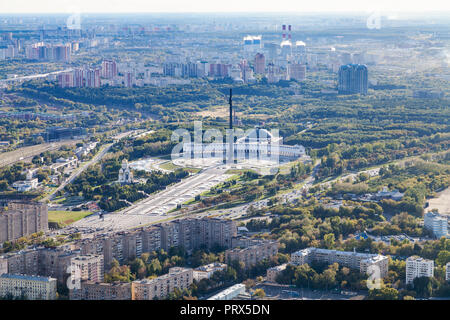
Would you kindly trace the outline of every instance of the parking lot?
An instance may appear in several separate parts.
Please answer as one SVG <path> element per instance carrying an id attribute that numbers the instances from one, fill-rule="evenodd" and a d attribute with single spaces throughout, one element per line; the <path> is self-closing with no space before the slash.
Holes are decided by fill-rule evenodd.
<path id="1" fill-rule="evenodd" d="M 329 291 L 308 289 L 293 287 L 286 285 L 282 285 L 269 283 L 265 282 L 266 283 L 257 284 L 254 289 L 260 288 L 264 290 L 268 299 L 285 300 L 336 300 L 363 299 L 364 295 L 359 294 L 355 292 L 345 292 L 338 290 Z"/>

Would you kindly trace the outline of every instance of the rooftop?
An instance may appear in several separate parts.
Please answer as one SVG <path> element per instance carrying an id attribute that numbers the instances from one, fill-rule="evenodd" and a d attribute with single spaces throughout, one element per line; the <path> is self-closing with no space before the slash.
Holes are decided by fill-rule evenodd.
<path id="1" fill-rule="evenodd" d="M 47 282 L 56 281 L 56 279 L 55 278 L 39 276 L 35 276 L 18 274 L 7 274 L 9 273 L 0 275 L 0 278 L 9 279 L 25 280 L 34 281 L 40 281 Z"/>

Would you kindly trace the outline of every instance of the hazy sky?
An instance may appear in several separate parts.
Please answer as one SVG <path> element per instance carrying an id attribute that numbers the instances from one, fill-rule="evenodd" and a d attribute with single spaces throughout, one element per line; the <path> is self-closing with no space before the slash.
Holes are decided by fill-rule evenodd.
<path id="1" fill-rule="evenodd" d="M 372 11 L 376 10 L 387 11 L 410 11 L 414 12 L 435 11 L 450 11 L 450 1 L 446 0 L 329 0 L 287 0 L 281 1 L 271 0 L 174 0 L 0 0 L 0 13 L 66 13 L 79 11 L 84 12 L 304 12 L 343 11 Z"/>

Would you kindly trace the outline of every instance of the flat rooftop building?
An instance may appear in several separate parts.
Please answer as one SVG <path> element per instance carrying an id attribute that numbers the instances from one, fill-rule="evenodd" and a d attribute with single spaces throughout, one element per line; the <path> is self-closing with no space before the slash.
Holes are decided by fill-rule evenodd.
<path id="1" fill-rule="evenodd" d="M 236 242 L 241 245 L 225 252 L 225 260 L 228 264 L 233 261 L 239 261 L 244 263 L 247 269 L 255 265 L 262 260 L 267 259 L 278 254 L 278 241 L 259 240 L 251 239 L 246 239 Z"/>
<path id="2" fill-rule="evenodd" d="M 362 273 L 368 273 L 370 266 L 377 266 L 380 271 L 380 275 L 383 279 L 387 275 L 388 269 L 388 257 L 382 255 L 343 251 L 324 249 L 310 247 L 291 254 L 291 263 L 295 265 L 301 265 L 307 263 L 315 262 L 331 264 L 337 263 L 341 266 L 344 266 L 356 270 L 358 270 Z"/>
<path id="3" fill-rule="evenodd" d="M 228 288 L 209 298 L 208 300 L 231 300 L 237 297 L 238 295 L 245 294 L 246 290 L 246 288 L 244 284 L 237 284 Z"/>
<path id="4" fill-rule="evenodd" d="M 412 284 L 415 278 L 424 277 L 430 277 L 430 278 L 434 276 L 434 261 L 426 259 L 416 256 L 412 256 L 406 259 L 406 284 Z"/>
<path id="5" fill-rule="evenodd" d="M 189 268 L 174 267 L 169 269 L 169 273 L 153 279 L 148 279 L 133 281 L 132 284 L 132 300 L 145 300 L 164 299 L 176 289 L 182 291 L 189 288 L 189 287 L 193 282 L 193 270 Z"/>
<path id="6" fill-rule="evenodd" d="M 110 283 L 101 283 L 90 281 L 82 281 L 79 289 L 72 289 L 69 294 L 70 300 L 131 300 L 131 283 L 118 282 Z"/>
<path id="7" fill-rule="evenodd" d="M 56 292 L 57 281 L 56 279 L 47 277 L 34 276 L 10 274 L 2 274 L 0 277 L 0 297 L 9 297 L 30 300 L 55 300 L 57 291 Z"/>
<path id="8" fill-rule="evenodd" d="M 48 229 L 48 212 L 47 205 L 43 203 L 19 201 L 12 201 L 7 204 L 7 207 L 0 208 L 0 243 L 17 240 L 18 238 L 26 236 L 42 231 L 46 232 Z"/>
<path id="9" fill-rule="evenodd" d="M 209 279 L 216 272 L 225 270 L 227 267 L 227 265 L 222 263 L 215 262 L 210 264 L 198 267 L 193 270 L 193 274 L 194 280 L 199 281 L 203 279 Z"/>
<path id="10" fill-rule="evenodd" d="M 285 270 L 288 264 L 286 263 L 281 265 L 273 267 L 267 269 L 266 281 L 271 282 L 275 283 L 276 281 L 277 276 L 283 271 Z"/>

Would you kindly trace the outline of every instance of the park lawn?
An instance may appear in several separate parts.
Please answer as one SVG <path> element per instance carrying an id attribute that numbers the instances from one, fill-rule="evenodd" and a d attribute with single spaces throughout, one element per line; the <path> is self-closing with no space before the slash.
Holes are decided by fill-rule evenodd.
<path id="1" fill-rule="evenodd" d="M 90 211 L 48 211 L 48 221 L 50 222 L 54 222 L 59 224 L 68 225 L 77 221 L 93 213 Z"/>
<path id="2" fill-rule="evenodd" d="M 169 161 L 164 163 L 163 163 L 160 165 L 159 166 L 160 168 L 165 170 L 174 171 L 177 169 L 178 169 L 182 168 L 191 173 L 196 173 L 200 171 L 201 170 L 200 168 L 186 167 L 182 167 L 174 164 L 173 162 Z"/>

